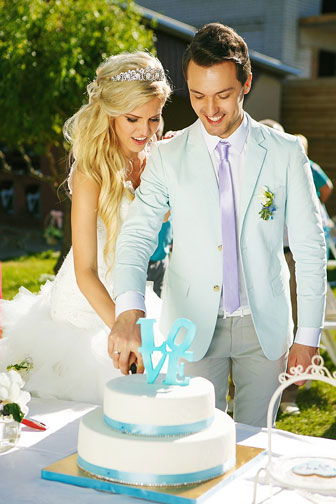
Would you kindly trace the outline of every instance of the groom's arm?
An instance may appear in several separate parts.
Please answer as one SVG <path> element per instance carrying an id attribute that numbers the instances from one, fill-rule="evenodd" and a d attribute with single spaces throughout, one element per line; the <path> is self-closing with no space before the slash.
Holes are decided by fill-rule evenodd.
<path id="1" fill-rule="evenodd" d="M 288 171 L 288 185 L 286 215 L 286 221 L 288 229 L 289 244 L 295 261 L 296 271 L 298 318 L 298 328 L 294 343 L 290 350 L 288 361 L 288 369 L 295 367 L 300 364 L 305 369 L 311 362 L 312 357 L 317 354 L 324 318 L 326 286 L 326 255 L 324 235 L 318 203 L 309 162 L 299 143 L 291 157 L 291 161 Z M 302 381 L 297 384 L 302 385 Z"/>
<path id="2" fill-rule="evenodd" d="M 146 284 L 148 262 L 157 245 L 158 235 L 162 225 L 163 218 L 169 208 L 169 202 L 167 186 L 161 156 L 158 149 L 154 149 L 151 157 L 141 177 L 141 183 L 136 192 L 135 199 L 131 206 L 128 216 L 117 241 L 114 277 L 114 290 L 116 306 L 116 320 L 109 337 L 108 350 L 115 367 L 120 369 L 123 374 L 128 374 L 131 366 L 135 361 L 139 373 L 144 371 L 142 357 L 138 350 L 141 343 L 140 327 L 136 323 L 139 318 L 145 315 L 144 297 Z"/>
<path id="3" fill-rule="evenodd" d="M 146 286 L 148 262 L 157 246 L 159 232 L 162 226 L 164 216 L 170 208 L 169 203 L 168 184 L 166 178 L 165 165 L 162 161 L 160 149 L 156 145 L 141 177 L 141 183 L 135 193 L 135 198 L 131 206 L 126 220 L 123 225 L 117 241 L 114 271 L 114 294 L 115 298 L 128 291 L 134 291 L 144 295 Z"/>

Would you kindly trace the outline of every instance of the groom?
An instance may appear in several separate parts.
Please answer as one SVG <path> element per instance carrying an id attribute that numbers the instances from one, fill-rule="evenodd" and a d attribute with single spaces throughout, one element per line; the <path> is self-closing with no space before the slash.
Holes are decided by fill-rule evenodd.
<path id="1" fill-rule="evenodd" d="M 145 313 L 144 298 L 148 260 L 155 248 L 158 233 L 165 213 L 171 211 L 174 233 L 173 251 L 166 279 L 160 324 L 161 329 L 166 335 L 175 319 L 185 317 L 196 323 L 197 333 L 191 348 L 196 362 L 185 364 L 185 375 L 205 376 L 215 384 L 217 407 L 225 410 L 230 362 L 236 390 L 234 414 L 235 421 L 265 427 L 269 400 L 279 384 L 278 375 L 288 367 L 300 364 L 305 368 L 317 352 L 324 313 L 326 282 L 325 244 L 309 162 L 297 138 L 271 129 L 254 121 L 243 109 L 244 96 L 250 91 L 252 78 L 248 49 L 244 41 L 232 28 L 212 22 L 199 30 L 184 55 L 183 67 L 190 94 L 191 104 L 199 119 L 175 137 L 154 147 L 129 215 L 118 240 L 115 270 L 116 321 L 109 336 L 109 353 L 116 367 L 127 375 L 131 362 L 137 361 L 138 373 L 143 371 L 142 357 L 138 350 L 141 341 L 139 327 L 135 322 Z M 293 342 L 288 270 L 283 252 L 283 231 L 287 223 L 290 244 L 296 263 L 299 327 Z"/>

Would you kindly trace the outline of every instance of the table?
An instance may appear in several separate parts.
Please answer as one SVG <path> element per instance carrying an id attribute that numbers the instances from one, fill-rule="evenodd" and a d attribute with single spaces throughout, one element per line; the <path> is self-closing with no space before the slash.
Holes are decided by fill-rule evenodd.
<path id="1" fill-rule="evenodd" d="M 22 426 L 21 439 L 16 447 L 0 455 L 0 503 L 13 504 L 79 504 L 144 504 L 148 502 L 121 495 L 110 494 L 41 479 L 41 469 L 62 458 L 76 451 L 78 426 L 80 417 L 96 406 L 61 400 L 50 400 L 33 398 L 29 404 L 29 416 L 45 423 L 49 428 L 44 432 L 35 430 Z M 275 454 L 313 455 L 336 457 L 336 440 L 299 436 L 288 432 L 272 429 L 272 449 Z M 252 503 L 254 477 L 258 469 L 266 464 L 266 458 L 216 492 L 206 500 L 206 504 L 248 504 Z M 336 501 L 326 497 L 313 501 L 293 491 L 276 489 L 269 486 L 258 484 L 257 504 L 307 504 L 313 502 L 330 503 Z M 267 430 L 237 423 L 237 442 L 244 445 L 267 448 Z M 274 496 L 269 498 L 274 491 Z"/>

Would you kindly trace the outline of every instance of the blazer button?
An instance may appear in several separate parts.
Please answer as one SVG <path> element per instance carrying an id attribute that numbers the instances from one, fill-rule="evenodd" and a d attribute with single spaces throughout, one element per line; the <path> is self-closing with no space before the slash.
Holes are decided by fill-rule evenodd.
<path id="1" fill-rule="evenodd" d="M 221 253 L 222 249 L 222 245 L 219 245 L 218 247 L 218 251 L 220 251 Z"/>
<path id="2" fill-rule="evenodd" d="M 219 285 L 215 285 L 213 288 L 213 289 L 215 292 L 219 292 L 220 290 L 220 286 Z"/>

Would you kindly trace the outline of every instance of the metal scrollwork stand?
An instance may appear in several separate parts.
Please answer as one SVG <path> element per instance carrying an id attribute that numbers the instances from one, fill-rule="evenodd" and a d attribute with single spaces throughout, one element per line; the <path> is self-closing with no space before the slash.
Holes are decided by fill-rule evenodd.
<path id="1" fill-rule="evenodd" d="M 322 381 L 336 387 L 336 371 L 331 374 L 329 370 L 324 366 L 323 358 L 319 355 L 315 355 L 312 359 L 312 364 L 307 367 L 305 373 L 301 365 L 290 369 L 290 373 L 282 373 L 279 377 L 280 384 L 274 393 L 269 404 L 267 416 L 268 446 L 268 458 L 266 467 L 259 470 L 256 475 L 254 483 L 254 491 L 252 504 L 256 504 L 256 498 L 259 476 L 264 472 L 264 481 L 266 484 L 273 485 L 283 488 L 301 490 L 307 492 L 319 493 L 327 496 L 331 495 L 336 497 L 336 458 L 318 457 L 314 456 L 300 457 L 290 457 L 284 456 L 272 458 L 272 420 L 274 407 L 277 400 L 284 390 L 295 382 L 303 380 L 315 380 Z"/>

